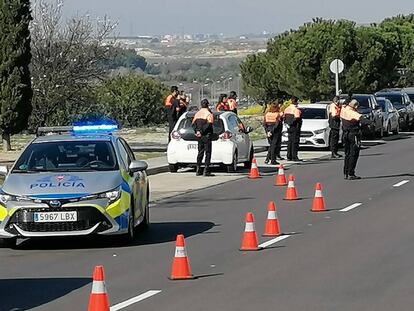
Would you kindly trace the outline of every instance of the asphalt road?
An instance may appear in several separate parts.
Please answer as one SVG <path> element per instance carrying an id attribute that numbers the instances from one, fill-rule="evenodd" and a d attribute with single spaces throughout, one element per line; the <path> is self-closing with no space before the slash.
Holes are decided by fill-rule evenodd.
<path id="1" fill-rule="evenodd" d="M 357 171 L 364 178 L 359 181 L 347 181 L 342 178 L 342 160 L 321 160 L 291 167 L 287 172 L 296 175 L 296 184 L 301 200 L 289 202 L 283 200 L 285 188 L 273 187 L 274 174 L 268 174 L 260 180 L 242 179 L 159 202 L 151 210 L 152 227 L 149 231 L 138 238 L 133 246 L 123 247 L 104 240 L 56 240 L 24 241 L 17 250 L 0 249 L 0 310 L 86 310 L 91 287 L 91 276 L 94 265 L 104 264 L 111 306 L 152 290 L 162 291 L 121 310 L 384 310 L 412 310 L 414 283 L 414 214 L 413 197 L 414 189 L 413 168 L 414 138 L 408 135 L 385 143 L 371 143 L 362 153 Z M 291 236 L 258 252 L 239 252 L 246 211 L 252 211 L 256 218 L 256 228 L 259 234 L 263 232 L 266 215 L 266 206 L 270 199 L 276 201 L 282 231 Z M 175 236 L 180 232 L 186 236 L 187 249 L 193 273 L 200 278 L 190 281 L 168 281 L 174 249 Z M 329 213 L 310 213 L 315 182 L 321 182 Z M 355 203 L 362 205 L 346 212 L 339 211 Z M 392 186 L 406 180 L 410 181 L 398 187 Z M 270 240 L 260 237 L 261 242 Z"/>

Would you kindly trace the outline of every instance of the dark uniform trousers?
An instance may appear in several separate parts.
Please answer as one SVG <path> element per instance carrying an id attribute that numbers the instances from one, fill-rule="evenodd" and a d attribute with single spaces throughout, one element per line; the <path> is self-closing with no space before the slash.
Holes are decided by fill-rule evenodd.
<path id="1" fill-rule="evenodd" d="M 287 153 L 287 157 L 289 160 L 293 160 L 298 159 L 298 152 L 300 140 L 301 127 L 295 126 L 291 126 L 288 130 L 288 136 Z"/>
<path id="2" fill-rule="evenodd" d="M 198 148 L 197 165 L 199 168 L 202 164 L 202 161 L 205 153 L 205 164 L 206 168 L 210 166 L 211 158 L 212 147 L 212 143 L 211 136 L 209 135 L 204 135 L 198 139 Z"/>
<path id="3" fill-rule="evenodd" d="M 167 108 L 167 119 L 169 126 L 168 141 L 172 140 L 171 139 L 171 133 L 173 130 L 177 120 L 177 116 L 173 108 Z"/>
<path id="4" fill-rule="evenodd" d="M 344 131 L 343 136 L 343 140 L 345 152 L 344 169 L 344 175 L 351 176 L 355 176 L 355 170 L 359 156 L 360 150 L 360 136 L 359 132 L 353 131 Z"/>
<path id="5" fill-rule="evenodd" d="M 330 131 L 330 141 L 331 151 L 333 154 L 337 154 L 338 153 L 339 135 L 339 129 L 335 128 L 331 128 Z"/>

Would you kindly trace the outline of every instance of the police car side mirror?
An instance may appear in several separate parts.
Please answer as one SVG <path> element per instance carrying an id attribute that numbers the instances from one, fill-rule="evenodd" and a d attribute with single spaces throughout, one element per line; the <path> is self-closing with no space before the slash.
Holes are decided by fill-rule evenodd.
<path id="1" fill-rule="evenodd" d="M 0 175 L 3 176 L 7 175 L 8 171 L 8 167 L 6 166 L 0 166 Z"/>
<path id="2" fill-rule="evenodd" d="M 131 173 L 135 173 L 137 172 L 146 170 L 148 167 L 148 166 L 147 162 L 138 160 L 134 160 L 136 161 L 132 161 L 129 166 L 129 172 Z"/>

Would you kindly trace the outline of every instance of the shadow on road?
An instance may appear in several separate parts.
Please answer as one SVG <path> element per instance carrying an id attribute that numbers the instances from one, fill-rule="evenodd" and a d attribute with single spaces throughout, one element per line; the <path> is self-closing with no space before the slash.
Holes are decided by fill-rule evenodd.
<path id="1" fill-rule="evenodd" d="M 372 176 L 362 177 L 362 179 L 380 179 L 387 178 L 404 177 L 413 177 L 414 175 L 413 173 L 399 173 L 401 174 L 384 175 L 376 176 Z"/>
<path id="2" fill-rule="evenodd" d="M 209 230 L 217 225 L 211 222 L 166 222 L 162 223 L 152 223 L 147 231 L 143 232 L 138 232 L 136 238 L 132 243 L 128 244 L 123 241 L 122 237 L 106 236 L 96 236 L 72 238 L 56 238 L 28 239 L 21 242 L 15 249 L 36 250 L 55 250 L 86 249 L 111 248 L 130 247 L 141 245 L 157 244 L 166 242 L 175 241 L 177 234 L 183 234 L 187 237 L 199 234 Z"/>
<path id="3" fill-rule="evenodd" d="M 92 282 L 92 278 L 41 278 L 37 279 L 27 278 L 20 278 L 18 279 L 0 279 L 0 291 L 1 295 L 0 304 L 0 310 L 5 311 L 12 311 L 30 310 L 57 299 Z"/>

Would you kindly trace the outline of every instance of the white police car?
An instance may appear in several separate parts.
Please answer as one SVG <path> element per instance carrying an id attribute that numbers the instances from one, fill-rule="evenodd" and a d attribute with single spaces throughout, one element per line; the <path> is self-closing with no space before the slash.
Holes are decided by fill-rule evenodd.
<path id="1" fill-rule="evenodd" d="M 136 226 L 147 227 L 149 223 L 149 184 L 146 172 L 147 162 L 137 161 L 126 141 L 114 133 L 117 127 L 113 124 L 89 124 L 70 127 L 47 128 L 39 129 L 41 134 L 48 134 L 34 139 L 26 148 L 10 170 L 5 167 L 0 167 L 1 173 L 5 175 L 5 180 L 0 192 L 0 238 L 5 246 L 14 246 L 17 238 L 30 238 L 64 236 L 83 236 L 95 234 L 106 235 L 122 234 L 126 242 L 134 238 Z"/>

